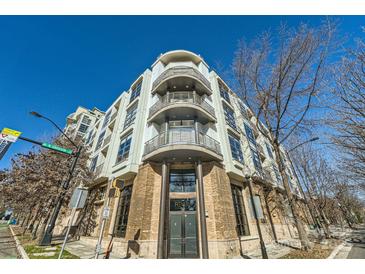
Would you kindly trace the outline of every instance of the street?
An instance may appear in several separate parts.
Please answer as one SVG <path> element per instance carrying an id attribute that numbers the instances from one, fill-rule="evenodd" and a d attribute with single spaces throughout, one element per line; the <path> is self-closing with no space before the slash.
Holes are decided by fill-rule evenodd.
<path id="1" fill-rule="evenodd" d="M 347 259 L 365 259 L 365 227 L 361 226 L 358 230 L 354 230 L 348 238 L 348 241 L 353 244 L 353 245 L 347 257 Z"/>
<path id="2" fill-rule="evenodd" d="M 16 244 L 14 239 L 8 226 L 6 223 L 0 223 L 0 259 L 15 259 L 18 257 L 18 253 L 16 248 Z"/>

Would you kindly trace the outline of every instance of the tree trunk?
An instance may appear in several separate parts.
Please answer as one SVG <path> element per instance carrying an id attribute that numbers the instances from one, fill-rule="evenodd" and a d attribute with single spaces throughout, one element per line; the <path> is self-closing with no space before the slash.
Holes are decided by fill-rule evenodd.
<path id="1" fill-rule="evenodd" d="M 302 221 L 300 217 L 298 207 L 295 201 L 294 195 L 291 191 L 289 184 L 287 175 L 285 171 L 285 167 L 283 161 L 280 151 L 279 145 L 276 142 L 273 146 L 275 152 L 276 158 L 276 162 L 277 162 L 282 179 L 284 187 L 293 216 L 297 229 L 299 238 L 301 243 L 302 249 L 307 250 L 310 248 L 310 243 L 305 229 Z"/>

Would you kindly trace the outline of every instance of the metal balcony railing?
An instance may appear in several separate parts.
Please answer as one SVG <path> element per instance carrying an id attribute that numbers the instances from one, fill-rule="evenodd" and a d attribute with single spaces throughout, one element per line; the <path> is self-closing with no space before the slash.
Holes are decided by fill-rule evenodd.
<path id="1" fill-rule="evenodd" d="M 144 155 L 146 155 L 155 150 L 167 145 L 182 144 L 196 145 L 202 147 L 204 147 L 220 155 L 221 155 L 220 144 L 215 140 L 209 136 L 201 132 L 198 133 L 197 137 L 194 129 L 181 128 L 181 129 L 176 128 L 168 131 L 167 133 L 163 132 L 159 134 L 150 140 L 146 142 L 145 146 Z"/>
<path id="2" fill-rule="evenodd" d="M 165 80 L 174 76 L 189 76 L 197 79 L 203 83 L 207 88 L 211 89 L 211 87 L 210 83 L 204 75 L 197 70 L 191 67 L 183 66 L 177 66 L 168 69 L 163 72 L 162 74 L 157 77 L 153 84 L 152 89 L 153 90 L 161 84 Z"/>
<path id="3" fill-rule="evenodd" d="M 215 117 L 215 115 L 214 108 L 206 102 L 204 101 L 202 97 L 193 92 L 169 92 L 153 105 L 151 107 L 149 111 L 149 117 L 151 117 L 162 108 L 167 106 L 170 105 L 178 103 L 188 103 L 196 105 L 202 108 Z"/>

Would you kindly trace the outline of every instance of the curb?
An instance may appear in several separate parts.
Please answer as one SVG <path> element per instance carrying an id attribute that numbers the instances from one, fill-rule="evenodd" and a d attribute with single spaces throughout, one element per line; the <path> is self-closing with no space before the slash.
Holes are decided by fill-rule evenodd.
<path id="1" fill-rule="evenodd" d="M 13 236 L 16 243 L 16 247 L 18 251 L 22 258 L 23 259 L 29 259 L 28 255 L 27 254 L 24 249 L 20 243 L 13 230 L 11 225 L 9 225 L 10 230 Z"/>
<path id="2" fill-rule="evenodd" d="M 335 257 L 340 251 L 342 249 L 345 247 L 345 243 L 342 243 L 336 247 L 326 259 L 334 259 Z"/>

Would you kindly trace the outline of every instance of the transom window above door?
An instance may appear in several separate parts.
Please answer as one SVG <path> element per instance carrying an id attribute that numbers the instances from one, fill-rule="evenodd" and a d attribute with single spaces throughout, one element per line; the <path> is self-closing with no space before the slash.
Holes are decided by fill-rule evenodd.
<path id="1" fill-rule="evenodd" d="M 171 170 L 170 173 L 170 192 L 195 192 L 196 178 L 195 174 L 195 170 Z"/>

